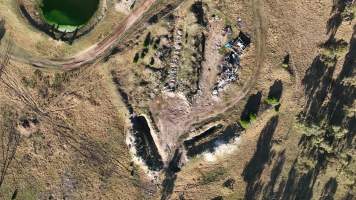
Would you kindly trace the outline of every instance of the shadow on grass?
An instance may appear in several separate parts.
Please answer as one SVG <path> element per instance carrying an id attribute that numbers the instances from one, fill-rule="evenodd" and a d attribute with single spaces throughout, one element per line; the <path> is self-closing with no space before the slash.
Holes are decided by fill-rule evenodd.
<path id="1" fill-rule="evenodd" d="M 247 102 L 241 115 L 241 120 L 249 120 L 250 118 L 250 114 L 252 114 L 257 115 L 261 104 L 262 93 L 261 92 L 257 92 L 257 93 L 250 96 Z"/>
<path id="2" fill-rule="evenodd" d="M 163 186 L 161 200 L 166 200 L 170 199 L 170 197 L 173 191 L 175 184 L 176 179 L 177 177 L 176 173 L 180 171 L 180 168 L 179 163 L 181 159 L 182 153 L 179 149 L 177 149 L 174 154 L 173 158 L 170 162 L 168 167 L 165 171 L 165 178 L 162 183 L 162 188 Z"/>
<path id="3" fill-rule="evenodd" d="M 273 84 L 270 88 L 269 91 L 268 98 L 274 98 L 278 100 L 279 101 L 282 95 L 283 89 L 283 84 L 281 80 L 275 80 Z"/>
<path id="4" fill-rule="evenodd" d="M 273 116 L 265 126 L 261 133 L 260 138 L 258 139 L 256 151 L 251 159 L 247 164 L 244 169 L 242 175 L 244 180 L 247 184 L 246 188 L 245 199 L 247 200 L 252 199 L 250 200 L 256 199 L 261 191 L 262 185 L 259 180 L 265 166 L 268 162 L 270 160 L 272 143 L 272 138 L 278 124 L 278 116 Z"/>

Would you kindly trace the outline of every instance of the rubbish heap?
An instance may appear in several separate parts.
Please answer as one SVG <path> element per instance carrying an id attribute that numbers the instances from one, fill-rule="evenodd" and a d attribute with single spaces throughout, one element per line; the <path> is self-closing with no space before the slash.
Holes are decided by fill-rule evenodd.
<path id="1" fill-rule="evenodd" d="M 250 45 L 251 41 L 249 37 L 241 31 L 239 35 L 237 38 L 230 41 L 225 44 L 225 48 L 229 50 L 229 52 L 225 54 L 225 56 L 223 61 L 219 66 L 219 70 L 220 70 L 218 79 L 213 90 L 213 95 L 217 96 L 220 92 L 224 90 L 227 85 L 238 80 L 239 78 L 239 74 L 240 62 L 240 58 L 246 48 Z"/>

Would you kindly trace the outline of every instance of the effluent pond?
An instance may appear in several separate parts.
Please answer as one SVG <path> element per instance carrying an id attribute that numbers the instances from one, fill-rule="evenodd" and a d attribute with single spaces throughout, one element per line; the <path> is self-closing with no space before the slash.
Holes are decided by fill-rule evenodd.
<path id="1" fill-rule="evenodd" d="M 76 29 L 76 28 L 86 24 L 93 16 L 97 10 L 99 6 L 99 0 L 42 0 L 41 9 L 44 19 L 48 23 L 56 26 L 61 30 L 65 30 Z"/>

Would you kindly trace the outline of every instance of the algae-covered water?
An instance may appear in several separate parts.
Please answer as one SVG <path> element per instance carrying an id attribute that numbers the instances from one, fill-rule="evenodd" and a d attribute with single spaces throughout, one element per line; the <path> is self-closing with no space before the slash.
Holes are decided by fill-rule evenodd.
<path id="1" fill-rule="evenodd" d="M 86 24 L 94 14 L 98 8 L 99 4 L 99 0 L 42 0 L 41 10 L 45 19 L 49 24 L 53 24 L 58 25 L 64 27 L 77 27 Z"/>

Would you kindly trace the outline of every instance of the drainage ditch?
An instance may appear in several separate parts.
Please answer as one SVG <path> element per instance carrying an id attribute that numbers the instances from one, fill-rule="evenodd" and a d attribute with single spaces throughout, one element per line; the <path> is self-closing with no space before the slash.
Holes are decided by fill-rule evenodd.
<path id="1" fill-rule="evenodd" d="M 215 151 L 215 149 L 221 145 L 227 144 L 231 142 L 236 138 L 240 136 L 243 130 L 241 126 L 236 123 L 228 126 L 223 130 L 222 129 L 221 125 L 219 126 L 215 126 L 211 128 L 199 135 L 191 139 L 184 142 L 184 146 L 186 150 L 187 154 L 188 157 L 191 158 L 201 154 L 205 152 L 211 152 L 211 153 Z"/>
<path id="2" fill-rule="evenodd" d="M 137 156 L 138 156 L 143 159 L 143 160 L 149 169 L 153 171 L 159 171 L 163 168 L 164 164 L 156 146 L 151 134 L 150 128 L 147 121 L 145 117 L 141 116 L 133 116 L 135 117 L 131 117 L 133 135 L 134 137 L 134 144 L 136 151 Z"/>

